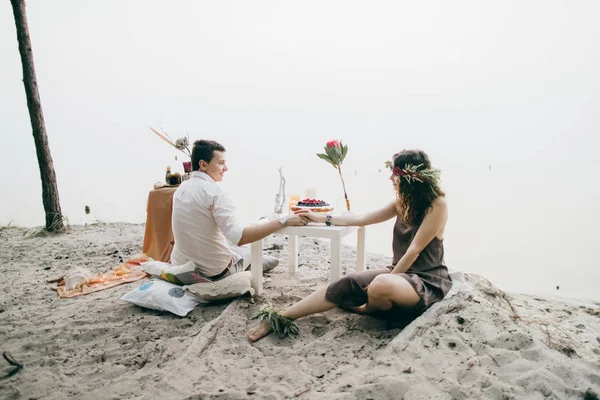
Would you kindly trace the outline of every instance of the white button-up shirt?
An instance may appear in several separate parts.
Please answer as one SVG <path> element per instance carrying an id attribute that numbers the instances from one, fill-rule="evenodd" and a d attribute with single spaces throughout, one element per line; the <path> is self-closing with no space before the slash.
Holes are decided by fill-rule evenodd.
<path id="1" fill-rule="evenodd" d="M 171 256 L 171 264 L 176 265 L 181 265 L 191 261 L 195 263 L 198 271 L 204 276 L 211 277 L 223 272 L 230 262 L 236 263 L 242 257 L 237 253 L 232 251 L 227 241 L 237 245 L 241 239 L 244 226 L 235 216 L 235 207 L 227 194 L 215 182 L 208 174 L 198 171 L 193 171 L 190 179 L 182 183 L 174 193 L 173 202 L 172 225 L 175 244 Z"/>

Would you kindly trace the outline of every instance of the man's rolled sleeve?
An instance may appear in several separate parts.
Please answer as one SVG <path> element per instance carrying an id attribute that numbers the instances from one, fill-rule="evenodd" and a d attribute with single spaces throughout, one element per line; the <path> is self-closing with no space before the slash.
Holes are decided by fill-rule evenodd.
<path id="1" fill-rule="evenodd" d="M 215 221 L 221 231 L 230 242 L 237 245 L 240 241 L 243 233 L 244 226 L 237 218 L 235 214 L 235 207 L 229 197 L 226 193 L 222 193 L 214 197 L 212 213 Z"/>

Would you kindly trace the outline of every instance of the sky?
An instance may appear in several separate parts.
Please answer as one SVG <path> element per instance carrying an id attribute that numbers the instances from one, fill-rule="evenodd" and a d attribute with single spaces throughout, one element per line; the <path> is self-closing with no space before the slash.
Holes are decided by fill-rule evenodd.
<path id="1" fill-rule="evenodd" d="M 146 197 L 154 182 L 163 180 L 166 166 L 181 168 L 174 158 L 178 153 L 152 134 L 148 127 L 161 127 L 174 138 L 185 135 L 216 140 L 226 146 L 229 169 L 224 184 L 247 221 L 272 213 L 279 182 L 277 168 L 282 166 L 288 194 L 302 194 L 307 186 L 315 185 L 320 197 L 343 209 L 341 186 L 335 170 L 315 156 L 328 140 L 340 139 L 350 147 L 343 169 L 355 213 L 370 211 L 394 198 L 383 163 L 403 148 L 423 148 L 437 167 L 443 170 L 442 180 L 450 208 L 445 244 L 448 264 L 455 269 L 478 272 L 507 289 L 599 298 L 600 264 L 592 249 L 597 247 L 600 157 L 596 156 L 600 142 L 600 25 L 596 23 L 600 3 L 595 1 L 412 2 L 404 1 L 317 1 L 293 2 L 267 1 L 52 1 L 30 0 L 26 4 L 42 106 L 57 177 L 62 211 L 73 225 L 93 221 L 144 222 Z M 26 103 L 12 10 L 8 1 L 0 3 L 0 116 L 3 130 L 0 152 L 0 223 L 33 226 L 44 224 L 39 172 Z M 391 255 L 391 223 L 368 228 L 367 251 Z"/>

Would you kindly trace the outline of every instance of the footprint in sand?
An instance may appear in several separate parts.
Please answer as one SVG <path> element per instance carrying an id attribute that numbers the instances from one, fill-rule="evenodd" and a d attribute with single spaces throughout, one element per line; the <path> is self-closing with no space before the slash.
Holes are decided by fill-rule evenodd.
<path id="1" fill-rule="evenodd" d="M 512 333 L 508 334 L 503 334 L 490 341 L 489 345 L 493 347 L 506 349 L 511 350 L 525 350 L 531 347 L 533 343 L 532 338 L 522 333 Z"/>
<path id="2" fill-rule="evenodd" d="M 314 315 L 306 318 L 305 326 L 310 329 L 312 334 L 317 337 L 321 337 L 329 331 L 331 330 L 330 324 L 331 320 L 327 316 L 323 315 Z"/>

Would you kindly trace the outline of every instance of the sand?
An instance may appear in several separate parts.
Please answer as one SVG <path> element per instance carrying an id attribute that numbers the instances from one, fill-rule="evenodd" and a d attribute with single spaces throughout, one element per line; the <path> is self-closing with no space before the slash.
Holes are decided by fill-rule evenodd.
<path id="1" fill-rule="evenodd" d="M 301 239 L 298 273 L 292 277 L 287 274 L 287 245 L 283 237 L 272 236 L 266 240 L 267 253 L 281 258 L 281 265 L 266 277 L 265 294 L 254 299 L 247 296 L 229 302 L 197 307 L 185 319 L 168 313 L 146 310 L 118 299 L 146 280 L 71 299 L 60 299 L 45 281 L 61 275 L 70 268 L 81 265 L 95 272 L 105 271 L 141 251 L 144 226 L 129 224 L 101 224 L 74 227 L 65 235 L 25 238 L 23 228 L 0 229 L 0 352 L 8 351 L 25 367 L 12 376 L 0 379 L 0 399 L 60 399 L 67 398 L 120 399 L 143 398 L 178 399 L 281 399 L 285 398 L 328 399 L 596 399 L 600 390 L 600 305 L 596 303 L 510 293 L 505 295 L 477 275 L 465 275 L 461 292 L 433 306 L 403 330 L 376 319 L 336 310 L 299 320 L 300 336 L 295 339 L 281 339 L 272 335 L 254 344 L 246 340 L 251 315 L 267 303 L 284 308 L 326 282 L 329 272 L 327 240 Z M 343 269 L 351 273 L 356 249 L 343 247 Z M 386 266 L 389 258 L 369 253 L 368 267 Z M 9 373 L 10 365 L 0 359 L 0 376 Z"/>

